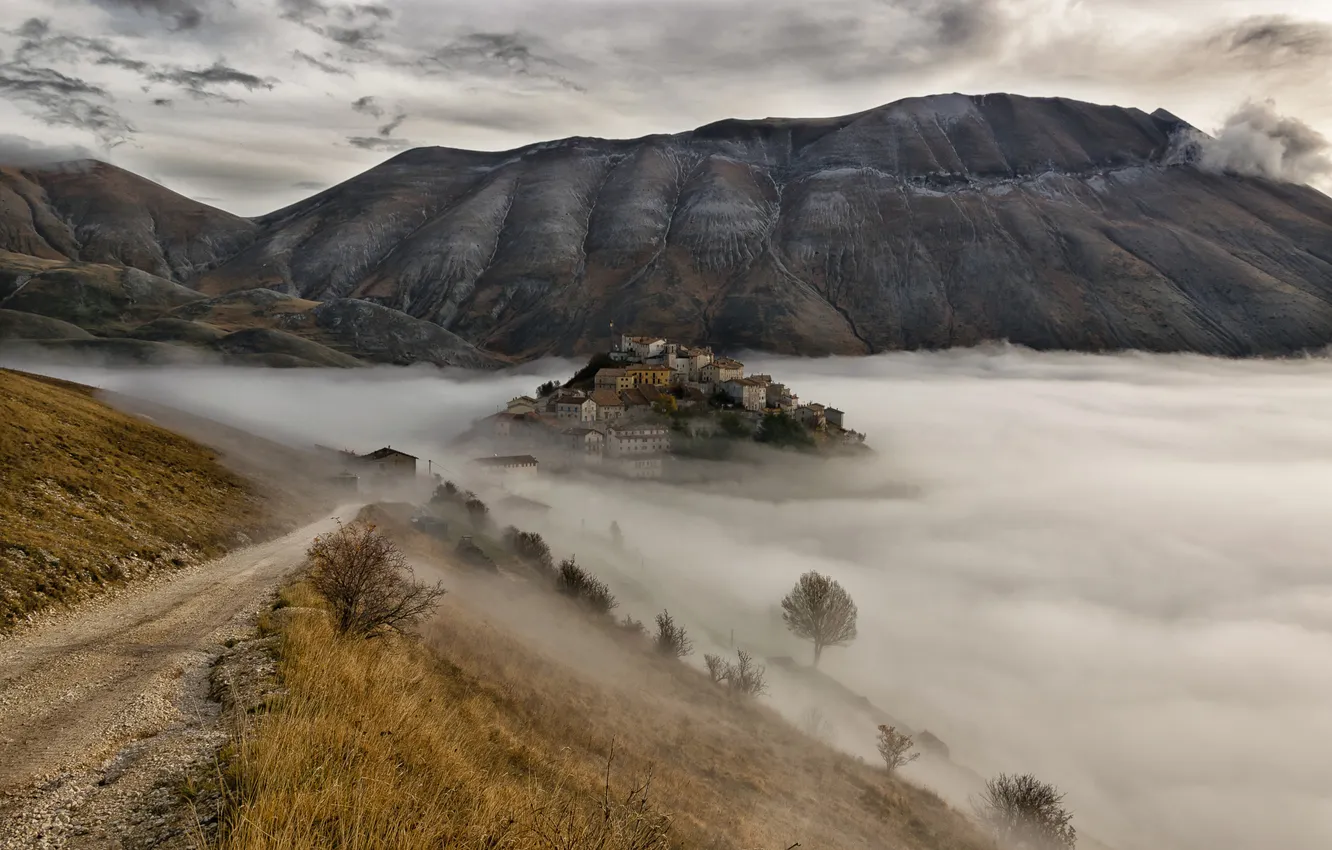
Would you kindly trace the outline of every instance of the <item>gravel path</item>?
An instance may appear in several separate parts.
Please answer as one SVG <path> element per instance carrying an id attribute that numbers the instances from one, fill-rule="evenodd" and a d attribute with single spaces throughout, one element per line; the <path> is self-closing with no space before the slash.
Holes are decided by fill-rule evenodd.
<path id="1" fill-rule="evenodd" d="M 191 771 L 205 770 L 227 733 L 218 724 L 219 705 L 208 698 L 209 669 L 228 639 L 246 637 L 280 579 L 300 564 L 312 537 L 335 527 L 331 516 L 269 542 L 238 550 L 223 558 L 138 585 L 0 640 L 0 848 L 76 848 L 190 846 L 190 823 L 181 823 L 182 787 Z M 345 507 L 333 515 L 353 516 L 356 510 Z"/>

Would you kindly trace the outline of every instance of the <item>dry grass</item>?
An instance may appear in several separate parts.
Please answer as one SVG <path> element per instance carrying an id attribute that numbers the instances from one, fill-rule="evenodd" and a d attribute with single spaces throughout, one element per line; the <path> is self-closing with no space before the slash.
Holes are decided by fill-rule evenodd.
<path id="1" fill-rule="evenodd" d="M 729 697 L 701 673 L 591 624 L 560 599 L 532 594 L 516 604 L 543 604 L 586 642 L 575 653 L 598 670 L 584 675 L 480 616 L 461 594 L 451 594 L 420 644 L 398 639 L 337 640 L 322 610 L 297 607 L 282 628 L 280 672 L 285 692 L 276 709 L 244 734 L 229 767 L 233 804 L 224 820 L 221 850 L 372 848 L 736 848 L 926 848 L 957 850 L 988 847 L 963 817 L 934 796 L 803 736 L 774 713 L 749 701 Z M 509 601 L 515 583 L 495 578 Z"/>
<path id="2" fill-rule="evenodd" d="M 236 540 L 237 533 L 262 534 L 268 525 L 262 502 L 245 482 L 222 467 L 212 451 L 164 429 L 118 411 L 94 399 L 90 387 L 0 369 L 0 593 L 0 629 L 12 627 L 25 613 L 83 597 L 105 586 L 159 568 L 179 566 L 195 558 L 214 555 Z"/>

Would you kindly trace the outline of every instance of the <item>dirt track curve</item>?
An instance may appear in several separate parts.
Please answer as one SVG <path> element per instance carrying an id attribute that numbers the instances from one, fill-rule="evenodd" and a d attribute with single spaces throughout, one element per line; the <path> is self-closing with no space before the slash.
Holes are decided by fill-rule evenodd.
<path id="1" fill-rule="evenodd" d="M 161 841 L 148 836 L 155 820 L 164 820 L 168 802 L 143 810 L 149 798 L 165 796 L 164 783 L 181 780 L 189 763 L 208 757 L 226 737 L 217 725 L 218 705 L 208 700 L 208 669 L 228 638 L 244 636 L 280 579 L 299 566 L 312 537 L 334 527 L 330 516 L 267 543 L 255 545 L 74 611 L 0 641 L 0 848 L 153 846 Z M 345 507 L 332 515 L 352 516 L 356 510 Z"/>

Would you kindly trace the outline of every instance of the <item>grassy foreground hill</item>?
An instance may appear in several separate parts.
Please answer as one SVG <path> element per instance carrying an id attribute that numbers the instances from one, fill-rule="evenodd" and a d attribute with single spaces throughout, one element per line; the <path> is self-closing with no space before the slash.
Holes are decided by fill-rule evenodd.
<path id="1" fill-rule="evenodd" d="M 13 626 L 26 614 L 56 604 L 74 601 L 137 576 L 215 555 L 250 536 L 268 534 L 281 519 L 270 516 L 259 488 L 224 467 L 214 450 L 99 401 L 90 387 L 0 369 L 0 561 L 0 631 Z"/>
<path id="2" fill-rule="evenodd" d="M 405 850 L 448 847 L 505 850 L 785 850 L 794 846 L 832 850 L 994 850 L 969 820 L 934 794 L 801 733 L 762 701 L 727 692 L 696 667 L 658 654 L 643 637 L 591 616 L 568 599 L 509 573 L 489 574 L 421 557 L 441 570 L 450 593 L 418 639 L 381 634 L 373 639 L 338 637 L 322 600 L 304 583 L 288 589 L 267 623 L 278 665 L 269 699 L 249 712 L 247 726 L 223 756 L 224 798 L 216 850 L 314 850 L 328 847 Z M 376 513 L 393 528 L 392 511 Z"/>

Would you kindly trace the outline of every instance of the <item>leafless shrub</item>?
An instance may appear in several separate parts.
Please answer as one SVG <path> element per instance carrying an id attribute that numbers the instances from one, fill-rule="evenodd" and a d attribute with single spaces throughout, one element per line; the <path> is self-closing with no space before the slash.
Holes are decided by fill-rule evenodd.
<path id="1" fill-rule="evenodd" d="M 913 762 L 920 757 L 918 752 L 913 752 L 914 742 L 911 736 L 903 732 L 898 731 L 895 726 L 883 725 L 878 725 L 877 749 L 884 761 L 888 772 L 893 774 L 898 769 Z"/>
<path id="2" fill-rule="evenodd" d="M 690 655 L 693 650 L 692 642 L 688 637 L 685 629 L 674 621 L 669 612 L 665 610 L 656 616 L 657 632 L 655 639 L 655 648 L 661 654 L 676 658 L 680 658 Z"/>
<path id="3" fill-rule="evenodd" d="M 720 656 L 713 654 L 705 654 L 704 659 L 710 677 L 713 683 L 722 683 L 725 673 L 727 664 Z"/>
<path id="4" fill-rule="evenodd" d="M 671 847 L 670 834 L 671 818 L 656 808 L 650 801 L 650 792 L 653 776 L 651 770 L 640 780 L 635 780 L 621 796 L 613 788 L 612 776 L 615 748 L 613 743 L 607 759 L 602 793 L 595 802 L 596 814 L 590 817 L 579 799 L 565 795 L 533 809 L 524 819 L 530 824 L 527 830 L 536 841 L 534 845 L 555 850 L 585 850 L 590 847 L 605 850 L 666 850 Z"/>
<path id="5" fill-rule="evenodd" d="M 576 564 L 575 559 L 571 557 L 560 562 L 556 580 L 556 587 L 559 592 L 577 600 L 594 613 L 608 615 L 618 604 L 606 584 Z"/>
<path id="6" fill-rule="evenodd" d="M 738 649 L 737 654 L 737 661 L 733 664 L 728 663 L 726 669 L 724 678 L 729 689 L 733 692 L 749 696 L 757 696 L 767 693 L 767 687 L 765 679 L 766 670 L 765 666 L 754 661 L 753 657 L 743 649 Z"/>
<path id="7" fill-rule="evenodd" d="M 816 667 L 825 646 L 845 646 L 856 637 L 857 608 L 848 593 L 834 580 L 815 571 L 802 574 L 793 590 L 782 600 L 783 619 L 789 630 L 799 637 L 814 642 L 814 662 Z"/>
<path id="8" fill-rule="evenodd" d="M 799 727 L 804 734 L 816 740 L 825 742 L 832 738 L 832 726 L 820 709 L 816 706 L 810 706 L 800 715 Z"/>
<path id="9" fill-rule="evenodd" d="M 986 783 L 986 787 L 979 800 L 972 802 L 977 816 L 1001 846 L 1018 850 L 1063 850 L 1076 846 L 1076 829 L 1071 825 L 1072 814 L 1063 807 L 1064 795 L 1053 785 L 1041 781 L 1031 774 L 1013 775 L 1001 774 Z"/>
<path id="10" fill-rule="evenodd" d="M 620 630 L 629 636 L 642 638 L 646 636 L 646 628 L 643 622 L 626 615 L 617 625 Z"/>
<path id="11" fill-rule="evenodd" d="M 765 679 L 766 667 L 756 662 L 750 654 L 741 649 L 737 651 L 737 661 L 733 663 L 713 654 L 705 654 L 704 658 L 709 676 L 714 683 L 725 685 L 731 692 L 752 696 L 762 695 L 768 691 Z"/>
<path id="12" fill-rule="evenodd" d="M 317 537 L 307 551 L 311 583 L 317 592 L 327 600 L 332 610 L 335 624 L 340 633 L 367 637 L 383 627 L 402 631 L 414 625 L 431 612 L 446 591 L 438 584 L 431 586 L 412 581 L 405 556 L 392 540 L 376 530 L 374 525 L 365 523 L 339 524 L 336 531 Z"/>

